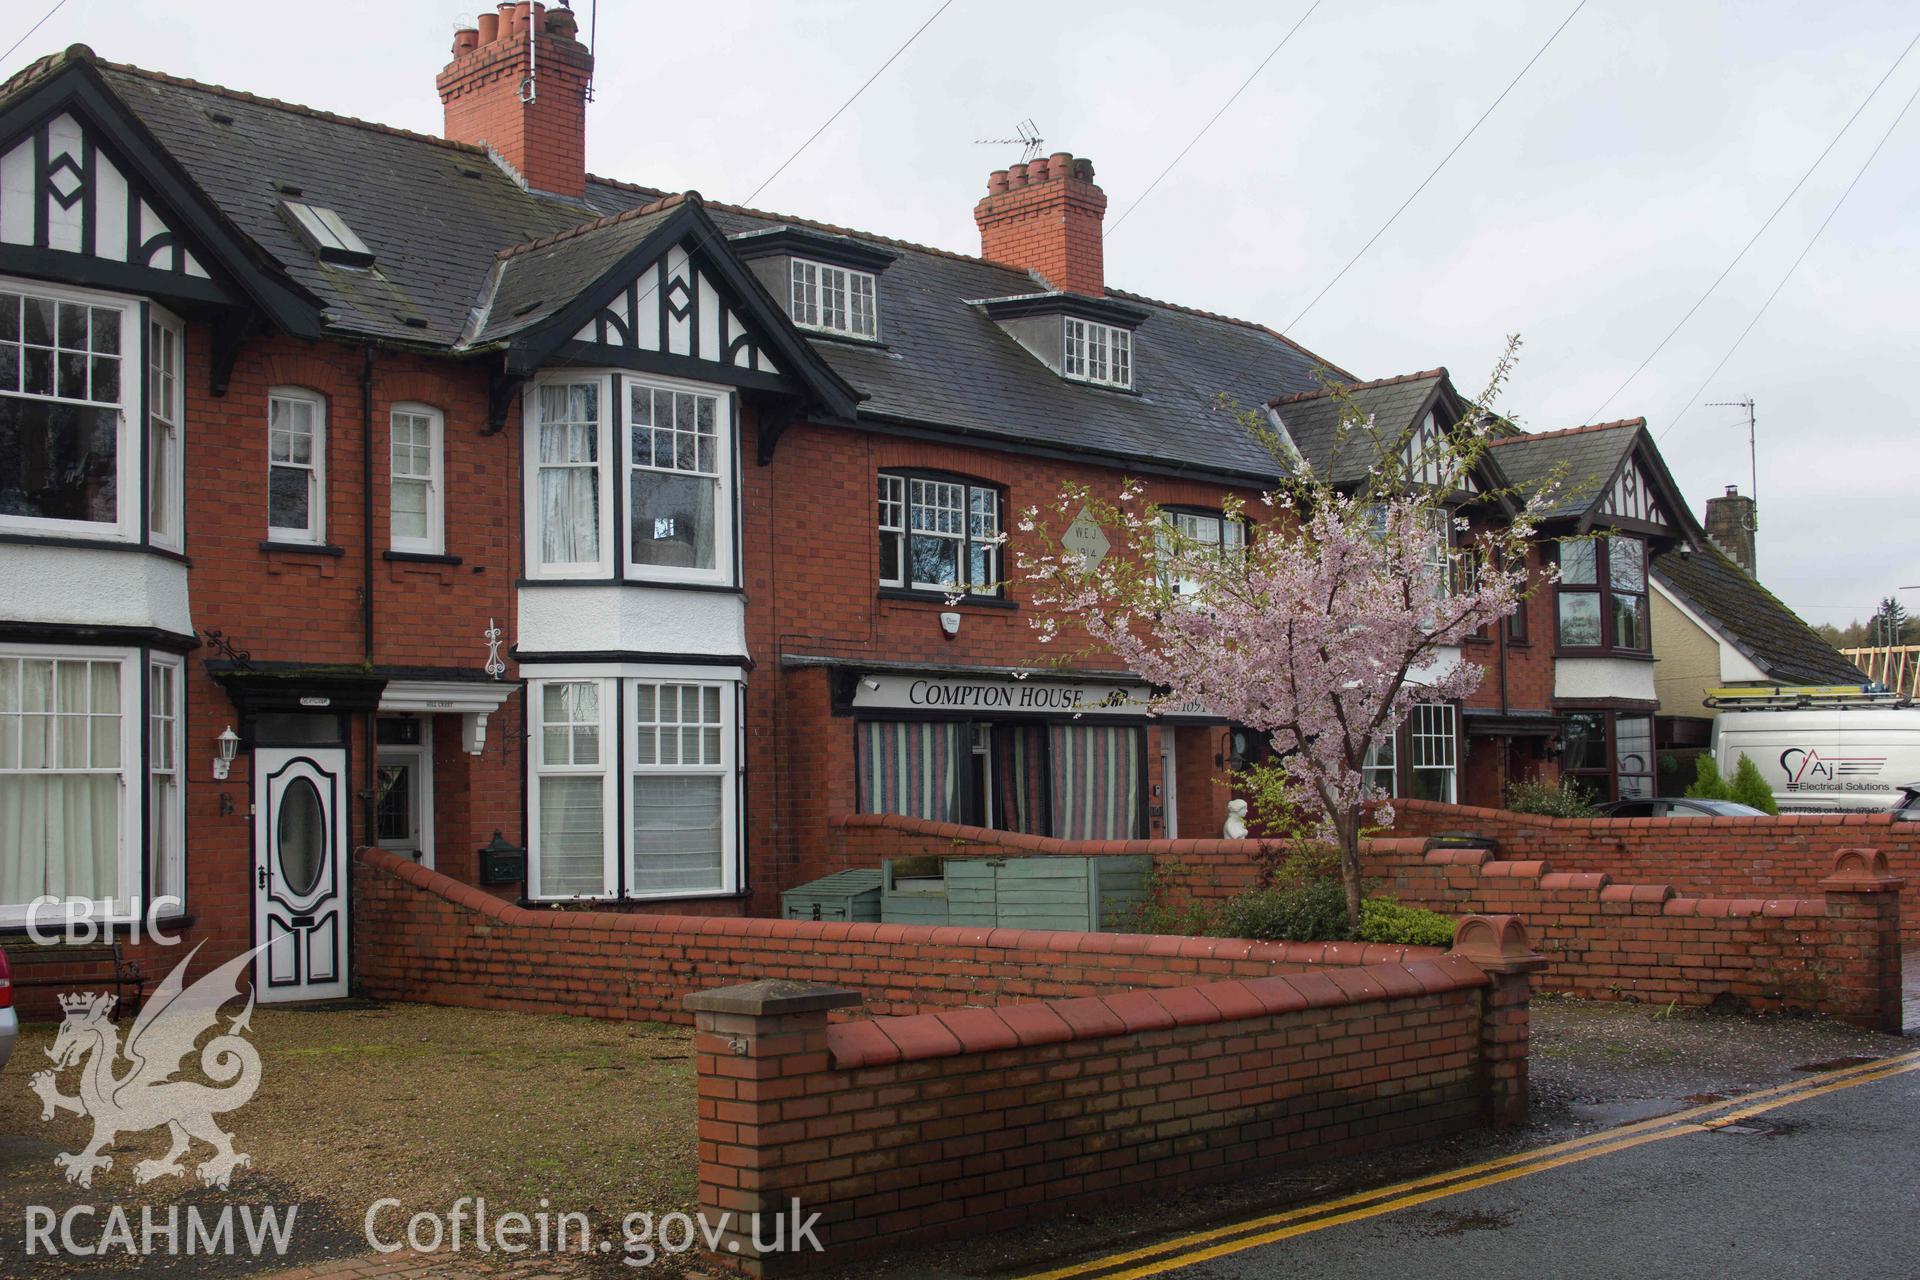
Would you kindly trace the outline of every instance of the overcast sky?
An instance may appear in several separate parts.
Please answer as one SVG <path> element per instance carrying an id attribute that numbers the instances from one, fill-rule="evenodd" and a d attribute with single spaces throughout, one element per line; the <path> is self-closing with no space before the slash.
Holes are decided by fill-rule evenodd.
<path id="1" fill-rule="evenodd" d="M 1477 390 L 1508 331 L 1527 342 L 1507 406 L 1535 431 L 1584 423 L 1713 281 L 1920 29 L 1912 3 L 1741 3 L 1593 0 L 1397 224 L 1292 332 L 1304 345 L 1366 378 L 1446 364 L 1463 390 Z M 1284 327 L 1454 144 L 1574 4 L 1324 2 L 1221 121 L 1106 244 L 1109 285 Z M 958 0 L 755 204 L 934 245 L 978 252 L 971 212 L 990 170 L 1018 159 L 1016 148 L 977 145 L 1032 117 L 1051 149 L 1092 157 L 1114 223 L 1312 1 L 1063 4 L 1050 0 Z M 1843 624 L 1920 577 L 1915 438 L 1915 283 L 1920 264 L 1920 105 L 1914 108 L 1764 318 L 1699 400 L 1755 399 L 1759 411 L 1760 576 L 1810 620 Z M 741 202 L 936 8 L 937 0 L 863 0 L 679 5 L 650 0 L 599 0 L 597 98 L 589 112 L 588 161 L 594 173 Z M 109 58 L 429 132 L 442 123 L 434 84 L 462 10 L 432 1 L 70 0 L 12 58 L 13 63 L 80 41 Z M 1645 416 L 1662 433 L 1767 297 L 1920 81 L 1916 49 L 1719 291 L 1602 416 Z M 1729 483 L 1749 488 L 1744 411 L 1695 405 L 1661 444 L 1694 509 Z M 11 0 L 0 17 L 0 47 L 12 42 L 51 1 Z"/>

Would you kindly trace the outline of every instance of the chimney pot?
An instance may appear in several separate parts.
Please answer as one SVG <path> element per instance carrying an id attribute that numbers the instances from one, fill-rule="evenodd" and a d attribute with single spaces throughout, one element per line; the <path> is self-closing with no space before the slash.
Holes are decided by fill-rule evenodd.
<path id="1" fill-rule="evenodd" d="M 1092 182 L 1092 162 L 1063 151 L 991 172 L 986 195 L 977 202 L 974 215 L 981 234 L 982 257 L 1036 274 L 1057 290 L 1097 297 L 1105 295 L 1102 232 L 1106 200 L 1104 192 Z"/>
<path id="2" fill-rule="evenodd" d="M 1727 497 L 1733 497 L 1738 495 L 1737 485 L 1728 484 L 1725 491 Z"/>
<path id="3" fill-rule="evenodd" d="M 505 0 L 456 35 L 452 62 L 441 71 L 436 82 L 445 110 L 444 136 L 453 141 L 485 146 L 529 189 L 570 197 L 585 195 L 585 111 L 593 64 L 590 52 L 574 38 L 570 14 L 547 25 L 547 7 L 536 0 Z M 536 78 L 535 91 L 522 100 L 523 85 L 530 74 Z"/>

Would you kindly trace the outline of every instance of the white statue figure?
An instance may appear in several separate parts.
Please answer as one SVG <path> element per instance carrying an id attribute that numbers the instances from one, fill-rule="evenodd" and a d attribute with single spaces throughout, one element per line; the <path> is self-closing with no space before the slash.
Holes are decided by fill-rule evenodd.
<path id="1" fill-rule="evenodd" d="M 1227 808 L 1227 816 L 1223 831 L 1223 838 L 1230 840 L 1243 840 L 1248 838 L 1249 832 L 1246 821 L 1248 810 L 1248 801 L 1237 798 L 1229 801 Z"/>

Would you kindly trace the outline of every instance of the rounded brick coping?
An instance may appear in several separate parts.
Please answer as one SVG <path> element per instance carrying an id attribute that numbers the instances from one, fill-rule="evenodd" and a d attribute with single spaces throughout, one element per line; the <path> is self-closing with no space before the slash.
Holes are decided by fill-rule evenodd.
<path id="1" fill-rule="evenodd" d="M 649 914 L 595 910 L 555 910 L 522 907 L 383 849 L 363 846 L 355 855 L 363 864 L 453 904 L 509 926 L 599 934 L 616 941 L 622 934 L 691 940 L 704 936 L 892 945 L 1046 951 L 1069 954 L 1293 964 L 1342 968 L 1404 963 L 1441 957 L 1440 948 L 1347 942 L 1268 942 L 1240 939 L 975 927 L 799 921 L 748 917 Z"/>
<path id="2" fill-rule="evenodd" d="M 1213 838 L 1101 840 L 1073 840 L 928 820 L 893 814 L 847 813 L 832 820 L 839 828 L 898 831 L 952 841 L 1042 853 L 1087 856 L 1142 854 L 1217 854 L 1250 853 L 1285 843 L 1280 838 L 1250 838 L 1239 840 Z M 1366 847 L 1385 853 L 1423 853 L 1432 846 L 1429 837 L 1382 836 L 1365 841 Z"/>
<path id="3" fill-rule="evenodd" d="M 1110 995 L 990 1007 L 972 1007 L 837 1023 L 827 1027 L 828 1044 L 835 1068 L 844 1070 L 1007 1050 L 1276 1016 L 1312 1009 L 1342 1007 L 1484 987 L 1491 981 L 1485 971 L 1462 956 L 1441 955 L 1434 958 L 1342 968 L 1325 973 L 1281 975 L 1170 988 L 1139 989 Z"/>
<path id="4" fill-rule="evenodd" d="M 1394 802 L 1396 809 L 1411 815 L 1420 815 L 1458 825 L 1478 820 L 1558 831 L 1586 832 L 1599 835 L 1627 830 L 1654 830 L 1677 831 L 1712 829 L 1752 829 L 1765 824 L 1822 827 L 1893 827 L 1894 819 L 1890 813 L 1874 811 L 1850 813 L 1793 813 L 1744 817 L 1703 815 L 1663 818 L 1570 818 L 1521 813 L 1479 806 L 1457 805 L 1401 797 Z"/>

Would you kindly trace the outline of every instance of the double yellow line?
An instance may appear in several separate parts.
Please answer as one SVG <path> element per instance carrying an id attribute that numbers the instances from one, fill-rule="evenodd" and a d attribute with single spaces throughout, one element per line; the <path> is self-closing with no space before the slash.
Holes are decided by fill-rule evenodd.
<path id="1" fill-rule="evenodd" d="M 1072 1280 L 1084 1276 L 1103 1280 L 1136 1280 L 1346 1223 L 1365 1220 L 1439 1199 L 1658 1141 L 1722 1128 L 1759 1114 L 1833 1092 L 1920 1070 L 1920 1051 L 1882 1059 L 1734 1098 L 1469 1166 L 1185 1236 L 1030 1276 L 1025 1280 Z"/>

